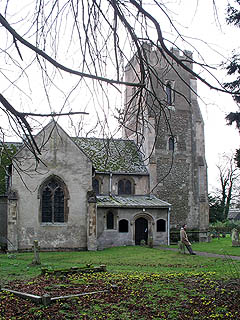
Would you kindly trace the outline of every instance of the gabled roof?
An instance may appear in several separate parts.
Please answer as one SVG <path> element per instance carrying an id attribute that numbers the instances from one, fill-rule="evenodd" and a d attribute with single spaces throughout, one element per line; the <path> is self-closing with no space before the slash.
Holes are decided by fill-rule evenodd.
<path id="1" fill-rule="evenodd" d="M 85 154 L 92 162 L 95 170 L 100 173 L 107 173 L 109 172 L 117 174 L 135 174 L 148 175 L 148 171 L 143 161 L 142 156 L 136 145 L 134 141 L 131 140 L 117 139 L 89 138 L 79 137 L 69 137 Z M 51 120 L 35 137 L 39 135 L 43 131 L 50 127 L 59 127 L 65 132 L 54 120 Z M 17 152 L 24 144 L 22 143 L 13 143 L 17 148 Z"/>
<path id="2" fill-rule="evenodd" d="M 139 196 L 136 195 L 132 196 L 97 196 L 97 207 L 113 207 L 144 208 L 168 208 L 172 205 L 160 199 L 153 195 L 143 195 Z"/>
<path id="3" fill-rule="evenodd" d="M 132 140 L 114 139 L 88 138 L 72 138 L 73 141 L 79 146 L 90 159 L 93 163 L 94 168 L 98 172 L 110 172 L 114 173 L 135 174 L 148 174 L 148 172 L 142 158 L 141 154 L 137 148 L 136 144 Z"/>

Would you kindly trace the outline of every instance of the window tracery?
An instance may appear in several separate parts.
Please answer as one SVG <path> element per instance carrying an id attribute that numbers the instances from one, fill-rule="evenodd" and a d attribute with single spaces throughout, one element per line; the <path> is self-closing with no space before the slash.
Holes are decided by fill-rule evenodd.
<path id="1" fill-rule="evenodd" d="M 118 181 L 118 195 L 131 195 L 133 193 L 132 190 L 132 182 L 130 180 L 126 179 L 122 179 Z"/>
<path id="2" fill-rule="evenodd" d="M 50 177 L 52 178 L 46 183 L 42 189 L 41 196 L 41 221 L 45 223 L 64 223 L 65 221 L 65 210 L 66 198 L 63 185 L 54 177 Z"/>

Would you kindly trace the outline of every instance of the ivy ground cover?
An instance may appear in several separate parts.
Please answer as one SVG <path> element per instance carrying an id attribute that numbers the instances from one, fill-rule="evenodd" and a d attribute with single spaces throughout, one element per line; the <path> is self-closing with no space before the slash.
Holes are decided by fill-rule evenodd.
<path id="1" fill-rule="evenodd" d="M 240 313 L 239 298 L 240 300 L 240 280 L 214 280 L 214 273 L 192 273 L 187 275 L 180 273 L 171 273 L 163 275 L 155 273 L 151 274 L 134 272 L 130 274 L 122 273 L 104 273 L 71 275 L 60 279 L 54 276 L 40 276 L 28 281 L 17 281 L 9 284 L 13 289 L 40 295 L 47 293 L 53 296 L 60 296 L 83 292 L 95 292 L 92 294 L 63 300 L 59 299 L 47 306 L 40 305 L 24 300 L 4 291 L 0 294 L 1 320 L 26 319 L 109 319 L 134 319 L 138 320 L 145 319 L 240 319 Z M 97 292 L 107 290 L 107 292 Z"/>
<path id="2" fill-rule="evenodd" d="M 156 319 L 240 319 L 240 281 L 239 262 L 198 256 L 182 255 L 176 252 L 138 247 L 124 247 L 120 248 L 113 248 L 94 253 L 90 252 L 40 253 L 42 266 L 54 269 L 85 265 L 89 263 L 96 265 L 103 263 L 107 265 L 108 272 L 70 275 L 59 277 L 48 274 L 47 276 L 39 275 L 41 267 L 30 267 L 32 254 L 17 254 L 15 258 L 9 258 L 5 255 L 0 255 L 0 280 L 3 286 L 11 289 L 41 296 L 46 293 L 53 297 L 82 293 L 94 293 L 88 295 L 56 301 L 47 306 L 39 305 L 15 296 L 3 290 L 0 294 L 0 320 L 29 319 L 82 319 L 86 320 L 91 319 L 131 319 L 135 320 Z"/>

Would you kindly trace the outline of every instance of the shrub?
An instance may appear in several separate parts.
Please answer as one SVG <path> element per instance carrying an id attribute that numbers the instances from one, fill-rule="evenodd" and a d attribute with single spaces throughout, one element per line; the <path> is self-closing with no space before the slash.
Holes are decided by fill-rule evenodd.
<path id="1" fill-rule="evenodd" d="M 215 237 L 219 237 L 220 235 L 220 233 L 223 237 L 227 234 L 225 233 L 231 233 L 232 229 L 236 228 L 239 232 L 240 230 L 240 222 L 236 222 L 228 220 L 224 222 L 218 221 L 214 223 L 210 224 L 209 229 L 210 233 L 211 233 L 213 238 Z"/>

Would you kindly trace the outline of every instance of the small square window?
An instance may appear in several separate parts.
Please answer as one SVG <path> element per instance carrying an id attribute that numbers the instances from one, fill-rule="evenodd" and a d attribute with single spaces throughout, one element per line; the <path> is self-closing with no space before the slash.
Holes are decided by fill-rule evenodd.
<path id="1" fill-rule="evenodd" d="M 166 232 L 166 221 L 164 219 L 161 219 L 157 220 L 157 232 Z"/>
<path id="2" fill-rule="evenodd" d="M 123 219 L 119 221 L 119 232 L 126 233 L 128 232 L 128 227 L 129 229 L 128 224 L 128 220 L 124 219 Z"/>

